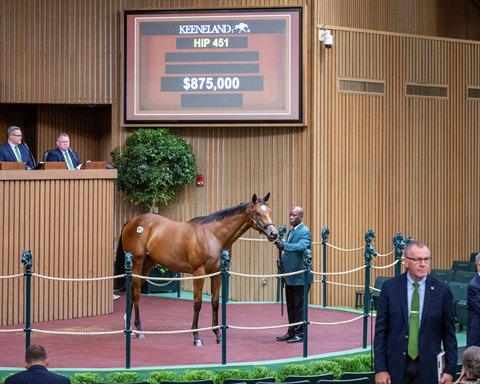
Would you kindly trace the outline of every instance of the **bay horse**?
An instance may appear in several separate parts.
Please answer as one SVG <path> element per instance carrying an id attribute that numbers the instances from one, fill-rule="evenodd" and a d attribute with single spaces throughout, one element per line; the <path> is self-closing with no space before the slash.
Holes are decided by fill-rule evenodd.
<path id="1" fill-rule="evenodd" d="M 265 235 L 269 241 L 277 240 L 278 232 L 272 221 L 272 210 L 267 204 L 270 194 L 269 192 L 262 200 L 254 194 L 250 202 L 241 203 L 234 207 L 224 209 L 206 216 L 196 217 L 185 223 L 173 221 L 159 215 L 150 213 L 137 216 L 125 224 L 122 230 L 117 249 L 116 260 L 116 274 L 124 274 L 124 252 L 132 252 L 132 274 L 148 276 L 152 268 L 157 264 L 171 271 L 190 274 L 194 276 L 202 276 L 220 271 L 220 255 L 222 250 L 230 250 L 234 242 L 250 228 L 252 228 Z M 136 337 L 143 338 L 139 309 L 141 285 L 146 281 L 140 278 L 132 278 L 132 305 L 135 309 L 135 327 L 139 332 Z M 221 284 L 221 275 L 211 276 L 212 327 L 218 326 L 219 295 Z M 194 292 L 192 329 L 198 329 L 198 321 L 202 303 L 202 292 L 205 279 L 193 279 Z M 199 346 L 203 345 L 197 331 L 193 331 L 194 345 Z M 218 329 L 213 329 L 217 343 L 221 343 L 221 334 Z"/>

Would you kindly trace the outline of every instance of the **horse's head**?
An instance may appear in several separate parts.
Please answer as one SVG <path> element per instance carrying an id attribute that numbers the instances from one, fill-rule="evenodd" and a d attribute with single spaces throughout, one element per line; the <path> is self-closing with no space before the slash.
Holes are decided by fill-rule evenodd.
<path id="1" fill-rule="evenodd" d="M 253 205 L 250 213 L 250 217 L 252 222 L 252 228 L 262 233 L 266 236 L 269 241 L 275 241 L 278 237 L 278 231 L 272 221 L 272 211 L 267 202 L 271 193 L 267 193 L 267 195 L 262 199 L 257 198 L 256 193 L 252 197 L 252 201 Z"/>

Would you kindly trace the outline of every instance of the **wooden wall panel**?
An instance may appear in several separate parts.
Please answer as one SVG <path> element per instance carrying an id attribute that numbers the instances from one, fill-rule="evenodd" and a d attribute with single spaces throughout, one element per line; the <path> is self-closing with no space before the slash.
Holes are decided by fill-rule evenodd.
<path id="1" fill-rule="evenodd" d="M 477 119 L 480 103 L 467 100 L 467 85 L 476 86 L 479 82 L 478 75 L 471 71 L 472 56 L 476 58 L 480 51 L 480 43 L 434 39 L 374 32 L 334 28 L 335 47 L 327 51 L 319 44 L 315 49 L 319 76 L 314 87 L 320 91 L 315 102 L 319 110 L 319 133 L 315 135 L 314 164 L 314 178 L 327 182 L 327 188 L 317 187 L 314 203 L 319 205 L 315 209 L 314 238 L 320 238 L 322 226 L 328 226 L 332 234 L 329 240 L 334 245 L 349 249 L 364 245 L 363 234 L 370 228 L 377 234 L 376 245 L 378 252 L 384 254 L 392 250 L 392 237 L 397 232 L 423 240 L 432 248 L 434 268 L 449 268 L 454 259 L 467 259 L 470 253 L 479 248 L 475 216 L 480 215 L 480 204 L 471 185 L 479 185 L 475 163 L 479 157 L 470 150 L 480 144 L 478 135 L 471 123 Z M 339 78 L 355 78 L 365 80 L 383 80 L 386 86 L 385 96 L 339 92 L 338 85 Z M 364 262 L 361 250 L 356 256 L 330 249 L 327 263 L 337 271 L 349 270 Z M 410 96 L 406 94 L 406 83 L 425 85 L 442 85 L 448 88 L 448 98 Z M 354 288 L 334 287 L 329 291 L 328 300 L 338 305 L 353 305 Z M 334 277 L 332 281 L 348 282 L 363 281 L 363 273 L 349 277 Z M 386 265 L 393 261 L 393 256 L 376 260 L 374 265 Z M 319 303 L 321 290 L 315 290 L 313 301 Z M 392 274 L 392 270 L 382 271 L 376 270 L 373 275 Z"/>
<path id="2" fill-rule="evenodd" d="M 59 278 L 92 278 L 113 275 L 113 257 L 112 253 L 114 180 L 117 171 L 0 171 L 0 214 L 5 219 L 0 222 L 0 230 L 2 234 L 0 272 L 2 276 L 24 273 L 21 257 L 23 250 L 31 250 L 34 273 Z M 55 281 L 33 276 L 32 281 L 32 318 L 33 322 L 92 316 L 110 313 L 113 309 L 112 292 L 114 280 L 103 280 L 92 282 L 77 282 Z M 0 325 L 20 324 L 24 322 L 24 280 L 22 276 L 18 278 L 0 280 L 1 294 Z"/>
<path id="3" fill-rule="evenodd" d="M 0 0 L 0 101 L 9 111 L 0 108 L 0 122 L 4 128 L 17 121 L 27 129 L 27 139 L 37 155 L 54 144 L 55 132 L 60 128 L 71 135 L 72 145 L 82 156 L 109 160 L 109 150 L 123 142 L 132 128 L 124 127 L 122 121 L 122 11 L 136 9 L 182 9 L 302 6 L 304 10 L 304 75 L 306 119 L 305 127 L 171 127 L 173 132 L 190 141 L 197 156 L 199 171 L 207 177 L 204 189 L 188 186 L 162 214 L 183 221 L 246 201 L 254 193 L 272 192 L 271 200 L 276 224 L 286 223 L 289 209 L 294 204 L 304 205 L 306 222 L 312 229 L 315 241 L 320 241 L 323 225 L 331 227 L 331 243 L 347 248 L 362 246 L 364 232 L 371 227 L 377 234 L 376 247 L 382 254 L 391 250 L 391 237 L 398 231 L 432 242 L 435 254 L 446 254 L 435 266 L 447 266 L 454 256 L 480 249 L 477 237 L 478 198 L 479 182 L 474 170 L 478 167 L 478 143 L 479 101 L 465 99 L 466 86 L 480 86 L 478 43 L 444 38 L 480 39 L 479 11 L 471 1 L 428 0 L 420 2 L 412 0 L 221 0 Z M 246 272 L 274 270 L 275 249 L 271 244 L 242 241 L 234 245 L 234 269 Z M 385 81 L 385 96 L 339 93 L 338 78 Z M 444 84 L 448 87 L 448 100 L 405 97 L 406 82 Z M 274 289 L 252 282 L 245 285 L 239 282 L 231 292 L 234 299 L 273 298 Z M 145 207 L 130 207 L 116 192 L 114 230 L 116 236 L 126 220 L 143 211 Z M 363 255 L 330 251 L 329 264 L 341 271 L 356 266 Z M 334 47 L 327 52 L 317 39 L 317 29 L 325 25 L 332 27 L 335 39 Z M 336 288 L 328 298 L 337 305 L 352 304 L 352 288 Z M 94 109 L 72 110 L 70 104 L 111 105 L 111 117 Z M 314 269 L 321 270 L 320 245 L 314 248 Z M 320 303 L 321 288 L 314 287 L 311 302 Z M 31 123 L 28 103 L 35 103 L 35 121 Z M 250 230 L 245 237 L 260 237 Z"/>

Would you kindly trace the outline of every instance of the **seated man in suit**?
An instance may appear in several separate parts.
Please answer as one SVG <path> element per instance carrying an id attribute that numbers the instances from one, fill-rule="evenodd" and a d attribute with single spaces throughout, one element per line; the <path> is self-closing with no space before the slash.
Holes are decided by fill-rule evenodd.
<path id="1" fill-rule="evenodd" d="M 25 169 L 31 169 L 35 168 L 35 161 L 33 157 L 26 144 L 22 143 L 23 134 L 19 126 L 10 126 L 7 130 L 7 141 L 0 146 L 0 162 L 21 162 L 25 163 Z"/>
<path id="2" fill-rule="evenodd" d="M 72 151 L 70 147 L 70 143 L 69 136 L 65 133 L 60 133 L 57 138 L 56 144 L 58 148 L 48 151 L 46 158 L 46 162 L 66 162 L 68 169 L 76 169 L 81 163 L 77 153 Z"/>
<path id="3" fill-rule="evenodd" d="M 5 380 L 5 384 L 27 384 L 31 383 L 40 384 L 68 384 L 71 382 L 68 378 L 49 371 L 47 368 L 49 361 L 46 351 L 43 346 L 35 345 L 30 345 L 25 352 L 25 360 L 24 365 L 26 370 L 17 373 L 9 377 Z"/>

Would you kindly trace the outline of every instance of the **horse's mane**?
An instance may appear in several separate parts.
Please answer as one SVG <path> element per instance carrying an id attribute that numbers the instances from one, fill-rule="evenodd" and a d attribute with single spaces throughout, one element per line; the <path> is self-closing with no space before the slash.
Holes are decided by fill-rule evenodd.
<path id="1" fill-rule="evenodd" d="M 244 213 L 249 203 L 241 203 L 234 207 L 226 208 L 216 212 L 210 214 L 206 216 L 195 217 L 188 221 L 188 223 L 197 224 L 205 224 L 213 222 L 220 221 L 225 218 L 236 215 L 240 213 Z M 261 202 L 260 199 L 256 202 Z"/>

